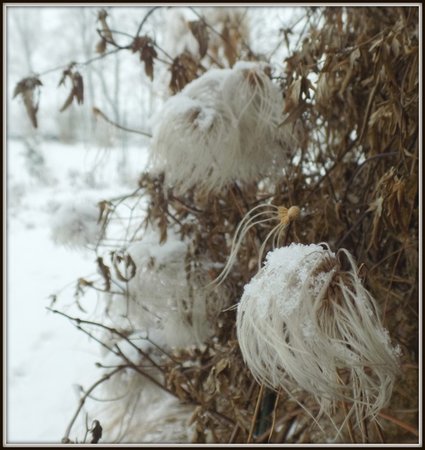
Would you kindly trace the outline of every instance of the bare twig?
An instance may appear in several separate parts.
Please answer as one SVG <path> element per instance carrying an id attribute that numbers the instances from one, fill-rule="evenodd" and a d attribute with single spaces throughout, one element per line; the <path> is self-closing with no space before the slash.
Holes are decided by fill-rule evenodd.
<path id="1" fill-rule="evenodd" d="M 125 367 L 119 367 L 105 375 L 94 383 L 85 393 L 80 400 L 79 405 L 66 430 L 63 438 L 61 442 L 69 442 L 69 436 L 72 428 L 81 410 L 84 405 L 86 400 L 91 393 L 101 384 L 109 379 L 114 375 L 122 370 Z"/>
<path id="2" fill-rule="evenodd" d="M 381 412 L 377 414 L 384 419 L 385 419 L 398 426 L 406 431 L 410 432 L 412 434 L 417 437 L 419 437 L 419 434 L 418 429 L 409 424 L 406 423 L 390 415 L 383 412 Z"/>
<path id="3" fill-rule="evenodd" d="M 247 443 L 250 443 L 252 440 L 253 434 L 257 420 L 257 417 L 259 412 L 264 390 L 264 384 L 261 384 L 258 395 L 253 417 L 252 418 L 251 425 L 248 436 Z"/>
<path id="4" fill-rule="evenodd" d="M 125 127 L 114 122 L 105 115 L 99 108 L 95 107 L 93 107 L 93 112 L 96 116 L 100 116 L 107 122 L 115 127 L 124 131 L 135 133 L 151 138 L 153 136 L 152 135 L 146 132 Z"/>
<path id="5" fill-rule="evenodd" d="M 138 37 L 140 34 L 143 27 L 147 20 L 154 11 L 162 7 L 160 6 L 155 6 L 147 13 L 139 25 L 139 26 L 136 33 L 136 37 Z"/>

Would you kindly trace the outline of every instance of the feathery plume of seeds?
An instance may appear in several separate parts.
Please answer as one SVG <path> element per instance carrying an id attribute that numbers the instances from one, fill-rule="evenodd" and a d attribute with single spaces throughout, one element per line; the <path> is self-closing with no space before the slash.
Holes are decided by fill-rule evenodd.
<path id="1" fill-rule="evenodd" d="M 115 297 L 108 308 L 110 316 L 115 318 L 114 327 L 127 327 L 131 324 L 131 331 L 145 330 L 150 333 L 160 330 L 166 343 L 169 347 L 182 347 L 201 344 L 211 335 L 214 321 L 222 306 L 221 301 L 224 297 L 222 293 L 215 291 L 205 291 L 204 286 L 206 282 L 208 261 L 199 261 L 196 267 L 189 266 L 186 258 L 190 245 L 182 240 L 169 229 L 167 241 L 163 244 L 159 244 L 159 230 L 149 228 L 143 239 L 130 245 L 127 250 L 136 267 L 135 275 L 127 283 L 127 296 L 119 296 Z"/>
<path id="2" fill-rule="evenodd" d="M 268 253 L 265 266 L 245 287 L 237 312 L 237 334 L 241 351 L 245 361 L 257 381 L 275 389 L 281 388 L 290 393 L 300 387 L 314 396 L 320 406 L 320 410 L 331 417 L 331 411 L 341 402 L 351 405 L 346 420 L 353 416 L 357 426 L 362 430 L 363 421 L 375 419 L 378 413 L 389 401 L 398 371 L 398 349 L 392 348 L 387 330 L 382 326 L 375 301 L 361 283 L 353 257 L 344 248 L 336 254 L 320 245 L 293 244 Z M 349 270 L 342 270 L 341 261 L 343 256 L 348 260 Z"/>
<path id="3" fill-rule="evenodd" d="M 179 93 L 169 99 L 155 120 L 156 124 L 153 131 L 151 166 L 154 171 L 164 171 L 167 183 L 182 192 L 194 186 L 210 191 L 217 191 L 235 179 L 244 182 L 254 181 L 275 171 L 278 163 L 283 164 L 292 138 L 287 128 L 278 126 L 282 122 L 284 102 L 279 88 L 273 84 L 268 75 L 268 66 L 260 63 L 239 62 L 231 69 L 212 69 L 190 83 Z"/>
<path id="4" fill-rule="evenodd" d="M 260 271 L 264 251 L 268 242 L 272 238 L 272 242 L 273 248 L 280 247 L 283 243 L 284 232 L 290 223 L 296 220 L 300 214 L 300 208 L 297 206 L 291 206 L 289 209 L 285 207 L 268 204 L 260 204 L 249 210 L 242 219 L 237 228 L 234 235 L 231 246 L 230 254 L 225 266 L 220 274 L 210 285 L 220 285 L 226 279 L 236 260 L 237 254 L 244 239 L 247 234 L 253 227 L 262 225 L 274 221 L 279 221 L 266 236 L 259 250 L 258 263 L 258 268 Z"/>

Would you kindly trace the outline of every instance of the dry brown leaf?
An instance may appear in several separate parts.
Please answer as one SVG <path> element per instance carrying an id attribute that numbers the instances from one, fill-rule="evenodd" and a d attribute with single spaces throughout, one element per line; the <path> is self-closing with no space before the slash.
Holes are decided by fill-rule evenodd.
<path id="1" fill-rule="evenodd" d="M 96 45 L 95 49 L 96 53 L 102 54 L 105 53 L 107 46 L 107 42 L 103 37 Z"/>
<path id="2" fill-rule="evenodd" d="M 144 62 L 145 66 L 145 72 L 148 77 L 153 81 L 153 75 L 154 59 L 157 57 L 157 53 L 154 47 L 154 43 L 150 37 L 146 36 L 142 36 L 140 37 L 136 37 L 133 42 L 131 48 L 133 53 L 139 52 L 140 60 Z"/>
<path id="3" fill-rule="evenodd" d="M 78 284 L 81 286 L 93 286 L 93 282 L 87 280 L 83 278 L 79 278 L 78 280 Z"/>
<path id="4" fill-rule="evenodd" d="M 111 254 L 111 261 L 113 265 L 117 278 L 121 281 L 126 282 L 130 281 L 135 275 L 136 271 L 136 266 L 133 260 L 129 254 L 122 254 L 113 251 Z M 125 264 L 120 268 L 123 262 Z"/>
<path id="5" fill-rule="evenodd" d="M 190 30 L 197 41 L 199 46 L 199 53 L 201 58 L 203 58 L 207 52 L 208 48 L 209 37 L 208 32 L 206 25 L 201 19 L 197 21 L 189 21 L 188 23 Z"/>
<path id="6" fill-rule="evenodd" d="M 74 96 L 74 95 L 73 91 L 71 91 L 68 96 L 63 105 L 60 109 L 59 111 L 62 112 L 66 110 L 72 103 Z"/>
<path id="7" fill-rule="evenodd" d="M 104 280 L 105 287 L 105 291 L 110 291 L 111 285 L 111 275 L 110 268 L 104 264 L 103 259 L 102 257 L 98 257 L 96 261 L 98 266 L 99 272 L 102 276 Z"/>
<path id="8" fill-rule="evenodd" d="M 197 77 L 198 63 L 189 53 L 185 52 L 175 58 L 170 69 L 172 75 L 170 83 L 170 88 L 174 94 L 180 91 L 191 81 Z"/>
<path id="9" fill-rule="evenodd" d="M 289 86 L 289 87 L 286 94 L 285 101 L 285 105 L 284 112 L 287 113 L 291 111 L 297 107 L 298 106 L 301 99 L 301 91 L 302 79 L 300 78 L 296 80 Z"/>
<path id="10" fill-rule="evenodd" d="M 219 374 L 228 367 L 229 367 L 229 361 L 227 358 L 223 358 L 225 359 L 222 359 L 217 363 L 215 367 L 216 368 L 216 372 L 217 376 Z"/>
<path id="11" fill-rule="evenodd" d="M 107 20 L 108 15 L 107 11 L 105 9 L 101 9 L 98 13 L 98 17 L 97 18 L 100 23 L 102 27 L 101 32 L 102 32 L 102 36 L 104 36 L 107 41 L 114 42 L 113 36 L 108 24 L 107 23 L 106 18 Z"/>
<path id="12" fill-rule="evenodd" d="M 13 97 L 14 98 L 20 95 L 22 99 L 28 115 L 34 128 L 37 128 L 37 115 L 39 104 L 39 100 L 35 101 L 34 96 L 35 90 L 39 91 L 39 87 L 42 86 L 42 82 L 36 77 L 28 77 L 18 82 L 14 90 Z"/>
<path id="13" fill-rule="evenodd" d="M 101 224 L 106 224 L 107 220 L 109 216 L 112 211 L 110 202 L 106 200 L 105 200 L 98 202 L 99 212 L 98 220 L 97 224 L 103 223 Z M 93 107 L 93 111 L 96 116 L 97 111 L 101 112 L 97 108 Z"/>
<path id="14" fill-rule="evenodd" d="M 66 78 L 70 78 L 72 83 L 72 87 L 70 92 L 68 96 L 60 110 L 61 113 L 66 110 L 72 103 L 75 97 L 77 104 L 83 104 L 84 100 L 84 86 L 83 79 L 79 72 L 73 72 L 70 70 L 65 70 L 59 85 L 64 84 Z"/>
<path id="15" fill-rule="evenodd" d="M 78 104 L 83 104 L 84 102 L 84 86 L 83 79 L 79 72 L 75 72 L 73 75 L 73 83 L 74 95 L 76 99 Z"/>
<path id="16" fill-rule="evenodd" d="M 237 60 L 237 49 L 240 37 L 236 31 L 232 29 L 225 25 L 222 31 L 224 51 L 224 54 L 228 62 L 230 67 L 234 67 L 233 66 Z"/>

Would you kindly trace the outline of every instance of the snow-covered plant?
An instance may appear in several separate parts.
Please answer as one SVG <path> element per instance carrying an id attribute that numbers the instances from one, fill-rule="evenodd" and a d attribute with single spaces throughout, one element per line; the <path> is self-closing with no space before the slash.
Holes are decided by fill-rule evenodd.
<path id="1" fill-rule="evenodd" d="M 283 99 L 280 90 L 269 78 L 270 67 L 266 64 L 240 61 L 231 69 L 212 69 L 190 83 L 179 93 L 169 99 L 156 119 L 153 134 L 151 162 L 153 171 L 164 171 L 167 183 L 183 191 L 194 186 L 209 191 L 219 190 L 231 181 L 238 180 L 245 182 L 258 180 L 260 176 L 269 175 L 275 171 L 277 166 L 284 163 L 288 144 L 291 140 L 288 130 L 279 126 L 283 118 Z"/>
<path id="2" fill-rule="evenodd" d="M 96 245 L 102 232 L 102 228 L 98 221 L 99 217 L 99 209 L 97 203 L 90 198 L 75 198 L 64 202 L 52 212 L 51 235 L 53 241 L 57 244 L 73 248 L 84 248 L 90 245 Z"/>
<path id="3" fill-rule="evenodd" d="M 217 291 L 205 290 L 207 261 L 200 261 L 196 264 L 187 260 L 189 244 L 181 239 L 169 228 L 167 242 L 160 244 L 160 234 L 158 230 L 149 228 L 141 240 L 131 244 L 126 251 L 132 261 L 133 275 L 126 284 L 126 296 L 112 295 L 107 308 L 107 315 L 112 327 L 125 333 L 125 339 L 106 330 L 101 339 L 110 350 L 106 352 L 102 365 L 107 368 L 125 366 L 123 370 L 101 385 L 102 397 L 115 400 L 106 405 L 100 404 L 96 409 L 96 416 L 104 428 L 103 441 L 108 442 L 190 442 L 193 429 L 188 425 L 195 406 L 182 403 L 166 388 L 167 384 L 165 367 L 173 351 L 199 345 L 206 341 L 214 332 L 215 320 L 221 309 L 221 299 Z"/>
<path id="4" fill-rule="evenodd" d="M 162 349 L 171 350 L 166 343 L 167 339 L 162 330 L 155 330 L 148 334 L 142 333 L 134 333 L 126 338 L 115 343 L 114 349 L 119 349 L 119 354 L 109 352 L 102 364 L 107 368 L 125 366 L 122 370 L 102 384 L 97 396 L 103 400 L 95 406 L 92 412 L 102 425 L 103 429 L 102 441 L 107 443 L 166 442 L 174 443 L 191 441 L 194 426 L 190 426 L 189 421 L 194 409 L 193 405 L 184 404 L 164 388 L 165 380 L 161 367 L 167 359 L 166 355 Z"/>
<path id="5" fill-rule="evenodd" d="M 114 296 L 109 307 L 109 315 L 120 320 L 121 326 L 137 330 L 144 330 L 150 333 L 161 329 L 162 337 L 167 346 L 179 348 L 203 343 L 210 335 L 214 327 L 214 319 L 220 311 L 222 304 L 221 296 L 215 291 L 204 291 L 208 261 L 196 263 L 187 261 L 188 243 L 180 240 L 170 229 L 167 241 L 161 245 L 158 231 L 151 230 L 146 232 L 142 240 L 131 244 L 127 250 L 136 268 L 135 276 L 128 282 L 126 290 L 127 296 Z"/>
<path id="6" fill-rule="evenodd" d="M 320 245 L 293 244 L 268 253 L 265 266 L 245 287 L 237 312 L 237 335 L 243 356 L 254 377 L 260 382 L 275 389 L 281 388 L 292 394 L 297 388 L 301 388 L 313 395 L 319 404 L 321 410 L 331 417 L 333 408 L 341 402 L 351 406 L 347 418 L 353 416 L 357 425 L 361 426 L 365 419 L 375 419 L 378 413 L 390 400 L 394 382 L 398 372 L 398 349 L 392 348 L 387 330 L 381 324 L 376 303 L 359 278 L 353 257 L 344 248 L 336 254 Z M 346 271 L 342 269 L 344 256 L 349 267 Z"/>

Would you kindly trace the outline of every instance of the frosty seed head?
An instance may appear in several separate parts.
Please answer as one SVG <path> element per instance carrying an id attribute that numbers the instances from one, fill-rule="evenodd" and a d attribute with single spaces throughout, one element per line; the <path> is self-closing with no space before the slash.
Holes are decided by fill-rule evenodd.
<path id="1" fill-rule="evenodd" d="M 198 267 L 194 268 L 187 266 L 188 243 L 183 241 L 170 228 L 167 241 L 161 245 L 159 231 L 150 229 L 145 234 L 142 240 L 131 244 L 127 250 L 135 264 L 136 268 L 135 276 L 127 283 L 127 296 L 116 296 L 110 303 L 109 310 L 110 316 L 115 318 L 114 326 L 125 328 L 131 324 L 133 332 L 143 330 L 150 334 L 161 333 L 161 342 L 170 348 L 201 344 L 213 334 L 214 320 L 221 309 L 221 300 L 225 297 L 214 291 L 205 292 L 204 288 L 208 271 L 208 261 L 199 261 Z"/>
<path id="2" fill-rule="evenodd" d="M 391 345 L 387 332 L 382 326 L 374 299 L 362 285 L 352 256 L 345 250 L 341 250 L 336 254 L 319 245 L 292 244 L 267 254 L 265 266 L 245 287 L 237 312 L 237 334 L 241 350 L 245 361 L 257 381 L 276 389 L 281 388 L 292 393 L 298 386 L 315 397 L 322 411 L 328 414 L 341 400 L 352 406 L 348 415 L 353 415 L 358 426 L 365 419 L 374 419 L 378 413 L 389 401 L 398 369 L 398 353 Z M 349 270 L 342 270 L 341 258 L 348 260 Z"/>
<path id="3" fill-rule="evenodd" d="M 285 161 L 287 145 L 291 138 L 287 128 L 278 126 L 282 122 L 283 106 L 283 99 L 279 88 L 274 85 L 267 74 L 268 66 L 262 63 L 239 62 L 231 69 L 212 69 L 190 83 L 179 93 L 167 100 L 161 112 L 155 117 L 151 150 L 151 166 L 153 171 L 164 171 L 167 183 L 182 192 L 196 185 L 200 189 L 211 191 L 219 190 L 231 181 L 238 180 L 245 182 L 256 181 L 260 176 L 272 174 Z"/>
<path id="4" fill-rule="evenodd" d="M 83 198 L 71 199 L 59 205 L 53 213 L 51 224 L 51 237 L 56 244 L 72 248 L 84 248 L 90 245 L 96 245 L 101 236 L 102 229 L 100 224 L 98 223 L 99 211 L 97 203 L 91 199 Z"/>

